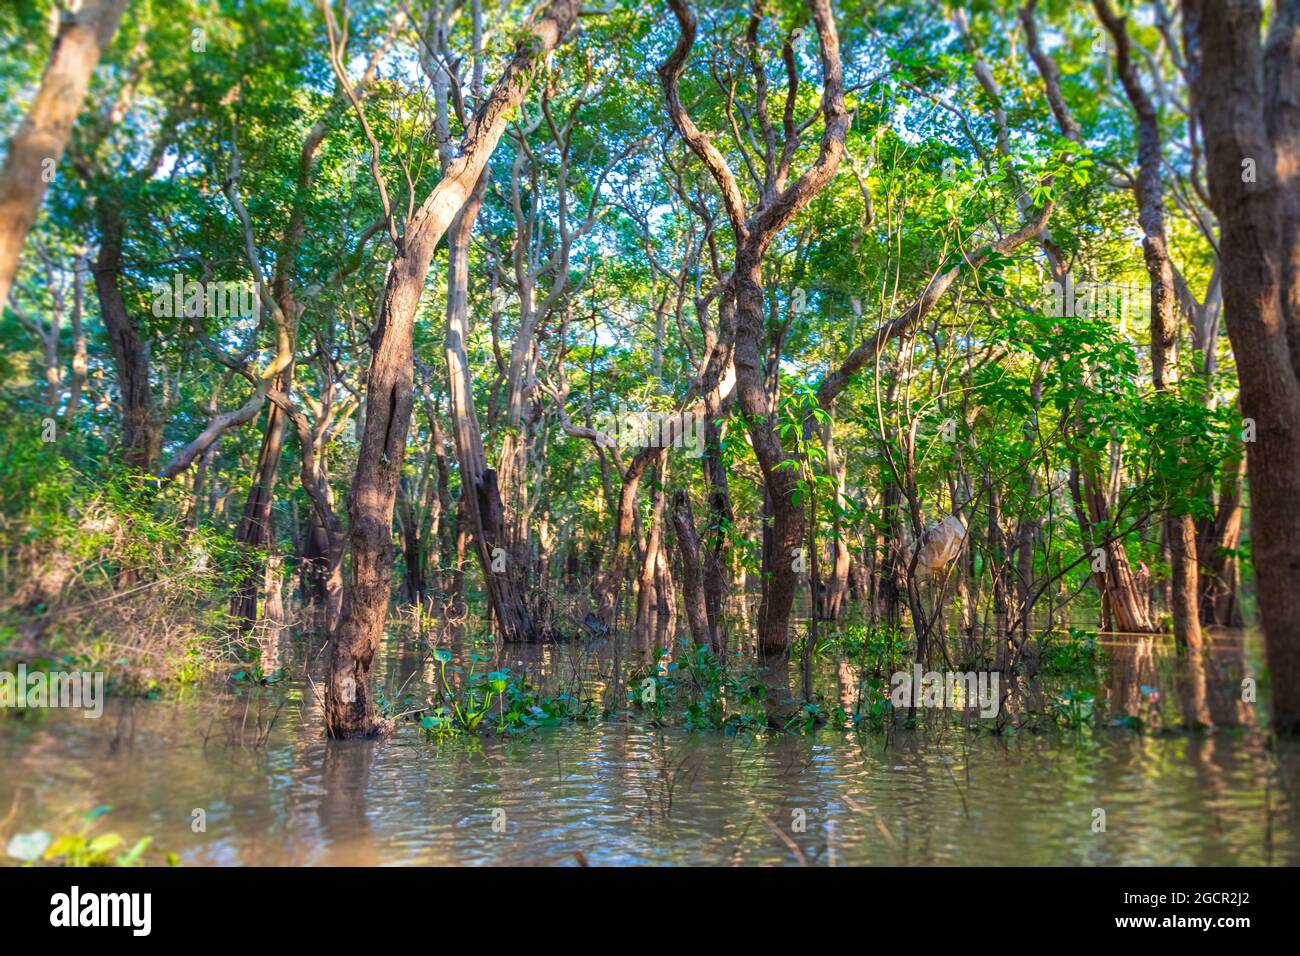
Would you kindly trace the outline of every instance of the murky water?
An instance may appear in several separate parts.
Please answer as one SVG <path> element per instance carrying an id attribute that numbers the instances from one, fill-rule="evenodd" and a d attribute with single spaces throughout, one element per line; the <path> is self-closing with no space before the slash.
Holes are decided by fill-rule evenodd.
<path id="1" fill-rule="evenodd" d="M 39 828 L 75 832 L 78 815 L 102 804 L 112 806 L 97 826 L 133 839 L 147 834 L 186 864 L 693 864 L 1094 864 L 1295 865 L 1300 862 L 1300 814 L 1293 794 L 1300 781 L 1300 748 L 1273 744 L 1252 708 L 1240 704 L 1240 675 L 1257 671 L 1257 647 L 1229 634 L 1218 640 L 1205 676 L 1217 730 L 1207 734 L 1111 728 L 1072 731 L 1032 721 L 1004 736 L 954 723 L 947 715 L 885 736 L 824 727 L 810 734 L 739 735 L 647 728 L 642 720 L 566 725 L 511 739 L 433 742 L 407 724 L 382 743 L 328 742 L 309 683 L 247 693 L 201 687 L 178 700 L 113 700 L 101 720 L 66 711 L 0 722 L 0 823 L 9 812 L 8 833 Z M 1112 668 L 1095 696 L 1109 712 L 1177 715 L 1194 681 L 1178 674 L 1163 638 L 1112 640 Z M 577 649 L 547 649 L 523 666 L 558 673 L 587 666 Z M 394 659 L 395 683 L 407 682 L 402 661 Z M 1105 810 L 1105 831 L 1095 832 L 1096 810 Z M 195 810 L 203 810 L 205 830 L 194 832 Z M 1165 702 L 1151 704 L 1154 687 L 1164 688 Z"/>

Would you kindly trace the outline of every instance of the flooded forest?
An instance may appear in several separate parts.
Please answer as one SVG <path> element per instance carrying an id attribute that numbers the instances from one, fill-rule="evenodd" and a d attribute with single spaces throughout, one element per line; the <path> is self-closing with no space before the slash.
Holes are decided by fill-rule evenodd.
<path id="1" fill-rule="evenodd" d="M 0 867 L 379 865 L 729 866 L 1300 866 L 1300 0 L 11 0 L 0 17 Z"/>

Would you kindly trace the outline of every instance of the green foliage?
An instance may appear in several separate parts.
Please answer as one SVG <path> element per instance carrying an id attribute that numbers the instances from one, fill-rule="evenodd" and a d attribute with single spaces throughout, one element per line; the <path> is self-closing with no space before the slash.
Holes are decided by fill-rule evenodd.
<path id="1" fill-rule="evenodd" d="M 767 724 L 763 706 L 767 690 L 749 663 L 729 667 L 718 660 L 708 647 L 683 641 L 671 653 L 666 649 L 660 650 L 655 660 L 628 675 L 627 702 L 649 718 L 656 725 L 675 724 L 691 730 L 714 730 L 732 734 L 763 729 Z"/>
<path id="2" fill-rule="evenodd" d="M 594 699 L 581 699 L 568 693 L 544 697 L 536 684 L 512 673 L 509 667 L 479 674 L 475 667 L 491 659 L 475 653 L 471 653 L 471 669 L 460 682 L 448 680 L 447 672 L 464 673 L 458 666 L 447 667 L 452 658 L 449 652 L 437 648 L 433 655 L 439 669 L 438 697 L 425 706 L 407 710 L 403 716 L 415 721 L 422 731 L 437 739 L 446 739 L 474 733 L 481 727 L 489 727 L 499 734 L 518 734 L 542 727 L 553 727 L 565 722 L 590 720 L 598 716 Z"/>
<path id="3" fill-rule="evenodd" d="M 959 580 L 978 619 L 989 620 L 1019 577 L 1073 621 L 1100 602 L 1085 558 L 1105 535 L 1159 583 L 1168 576 L 1155 529 L 1167 513 L 1211 519 L 1243 453 L 1235 368 L 1226 336 L 1181 349 L 1174 385 L 1157 392 L 1151 382 L 1149 295 L 1130 297 L 1117 310 L 1055 309 L 1045 286 L 1065 264 L 1072 282 L 1146 283 L 1133 190 L 1120 186 L 1137 159 L 1135 120 L 1094 40 L 1094 19 L 1064 2 L 1034 11 L 1080 136 L 1064 136 L 1017 22 L 1019 2 L 968 3 L 960 30 L 953 5 L 903 0 L 835 9 L 851 123 L 837 174 L 771 238 L 757 267 L 758 355 L 772 404 L 762 415 L 734 397 L 716 406 L 716 468 L 683 467 L 678 450 L 632 503 L 640 537 L 653 516 L 652 491 L 688 490 L 709 552 L 733 581 L 759 578 L 771 511 L 751 436 L 775 430 L 816 557 L 844 546 L 878 576 L 891 549 L 907 564 L 921 534 L 951 513 L 970 529 L 946 592 L 923 591 L 951 614 Z M 254 648 L 234 639 L 226 611 L 233 588 L 258 578 L 270 553 L 287 556 L 286 582 L 312 538 L 298 429 L 286 428 L 268 542 L 243 550 L 234 543 L 270 419 L 265 407 L 169 484 L 124 468 L 121 342 L 108 331 L 101 283 L 109 276 L 147 356 L 158 470 L 221 414 L 246 402 L 279 337 L 271 316 L 169 315 L 153 309 L 160 282 L 247 282 L 256 270 L 295 298 L 292 399 L 318 429 L 323 469 L 346 536 L 372 330 L 394 253 L 384 203 L 401 219 L 434 189 L 484 91 L 528 31 L 532 6 L 507 2 L 480 38 L 466 14 L 450 18 L 435 58 L 398 1 L 352 5 L 341 57 L 354 83 L 373 52 L 379 67 L 355 106 L 336 84 L 321 8 L 286 0 L 131 5 L 99 68 L 0 317 L 0 459 L 0 646 L 139 671 L 118 685 L 147 693 L 194 686 L 220 661 L 237 690 L 276 683 Z M 536 76 L 493 154 L 468 260 L 470 391 L 490 468 L 514 481 L 503 513 L 529 516 L 523 550 L 550 562 L 527 570 L 529 608 L 560 633 L 608 565 L 624 469 L 637 450 L 585 432 L 616 408 L 670 414 L 696 402 L 712 343 L 736 328 L 735 240 L 712 177 L 672 128 L 654 68 L 677 40 L 677 22 L 632 3 L 588 12 Z M 781 0 L 752 24 L 749 5 L 723 2 L 705 13 L 680 82 L 682 99 L 733 172 L 743 203 L 757 210 L 779 175 L 758 156 L 766 130 L 784 136 L 786 103 L 799 133 L 779 174 L 788 184 L 813 165 L 821 148 L 819 57 L 805 6 Z M 395 531 L 427 579 L 446 575 L 465 496 L 445 360 L 448 265 L 439 251 L 415 312 L 413 410 Z M 594 704 L 574 696 L 548 697 L 506 669 L 449 681 L 443 678 L 417 719 L 428 733 L 511 732 L 590 715 Z M 644 713 L 692 727 L 744 725 L 754 699 L 747 674 L 676 648 L 637 676 L 665 692 Z M 1184 114 L 1161 108 L 1167 242 L 1186 293 L 1210 301 L 1220 264 L 1201 215 Z M 0 120 L 16 129 L 51 46 L 48 0 L 24 0 L 0 12 Z M 883 718 L 879 681 L 903 652 L 911 605 L 880 630 L 843 625 L 810 651 L 843 654 L 865 668 L 864 712 Z M 1185 77 L 1154 24 L 1129 18 L 1153 86 L 1186 103 Z M 1044 669 L 1073 676 L 1097 665 L 1094 639 L 1046 635 Z M 983 254 L 1050 202 L 1053 214 L 1043 239 Z M 94 265 L 112 222 L 120 218 L 121 262 L 107 271 Z M 459 80 L 441 100 L 432 89 L 443 54 Z M 818 388 L 863 354 L 833 403 Z M 481 613 L 482 575 L 470 557 L 464 591 Z M 1212 557 L 1232 556 L 1250 578 L 1248 537 Z M 854 719 L 811 703 L 813 724 Z M 950 270 L 957 278 L 933 302 L 922 298 Z M 417 632 L 447 623 L 422 607 Z M 843 486 L 825 448 L 828 436 L 843 467 Z M 788 88 L 786 43 L 800 82 Z"/>
<path id="4" fill-rule="evenodd" d="M 1072 690 L 1067 690 L 1051 703 L 1051 714 L 1063 728 L 1075 731 L 1089 729 L 1093 726 L 1098 715 L 1095 698 L 1089 694 Z"/>
<path id="5" fill-rule="evenodd" d="M 137 690 L 146 690 L 164 680 L 192 684 L 225 648 L 226 606 L 235 574 L 235 551 L 230 530 L 211 526 L 187 528 L 141 477 L 109 462 L 88 460 L 73 438 L 48 443 L 17 419 L 0 426 L 0 452 L 8 466 L 0 472 L 0 555 L 0 654 L 38 621 L 50 655 L 89 666 L 129 664 L 121 651 L 121 615 L 129 616 L 143 652 L 116 687 L 138 677 Z M 126 579 L 137 583 L 126 588 L 117 583 Z"/>
<path id="6" fill-rule="evenodd" d="M 1064 636 L 1055 631 L 1045 634 L 1041 641 L 1041 666 L 1043 671 L 1051 675 L 1094 674 L 1105 661 L 1105 654 L 1098 642 L 1095 631 L 1072 627 L 1067 630 Z"/>

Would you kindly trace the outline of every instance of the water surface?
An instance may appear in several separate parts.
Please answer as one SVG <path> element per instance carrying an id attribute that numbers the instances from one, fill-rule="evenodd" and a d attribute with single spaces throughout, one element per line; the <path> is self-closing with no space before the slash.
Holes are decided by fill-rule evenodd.
<path id="1" fill-rule="evenodd" d="M 965 727 L 946 714 L 931 714 L 915 728 L 866 733 L 826 726 L 807 734 L 732 735 L 648 727 L 642 717 L 540 729 L 520 738 L 431 741 L 407 723 L 383 743 L 325 740 L 311 683 L 292 678 L 279 687 L 253 691 L 204 686 L 167 700 L 112 699 L 100 720 L 65 711 L 0 721 L 0 817 L 11 812 L 10 833 L 39 828 L 71 833 L 80 814 L 107 803 L 96 831 L 151 837 L 187 865 L 412 864 L 799 864 L 1294 865 L 1300 862 L 1300 827 L 1294 798 L 1300 752 L 1292 742 L 1277 746 L 1239 692 L 1242 673 L 1253 673 L 1259 650 L 1239 635 L 1220 635 L 1205 673 L 1217 729 L 1210 733 L 1183 733 L 1175 719 L 1190 685 L 1163 638 L 1112 639 L 1110 669 L 1095 690 L 1098 707 L 1152 717 L 1151 690 L 1163 687 L 1166 727 L 1141 732 L 1107 725 L 1073 732 L 1047 720 L 1025 720 L 1015 733 L 993 734 L 978 720 Z M 601 672 L 601 657 L 575 648 L 506 649 L 511 664 L 543 674 Z M 393 654 L 392 685 L 417 688 L 429 665 Z M 204 810 L 206 830 L 193 830 L 196 808 Z M 1095 832 L 1096 810 L 1105 810 L 1105 832 Z"/>

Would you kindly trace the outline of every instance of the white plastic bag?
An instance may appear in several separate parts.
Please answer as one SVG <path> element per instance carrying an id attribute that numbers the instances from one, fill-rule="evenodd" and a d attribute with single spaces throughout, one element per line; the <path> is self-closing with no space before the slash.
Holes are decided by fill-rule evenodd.
<path id="1" fill-rule="evenodd" d="M 917 563 L 918 571 L 923 575 L 938 575 L 957 557 L 961 550 L 967 533 L 966 525 L 959 515 L 953 513 L 936 526 L 926 531 L 922 538 Z"/>

